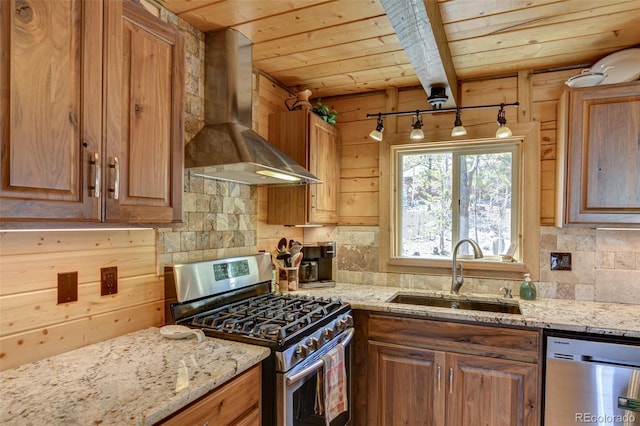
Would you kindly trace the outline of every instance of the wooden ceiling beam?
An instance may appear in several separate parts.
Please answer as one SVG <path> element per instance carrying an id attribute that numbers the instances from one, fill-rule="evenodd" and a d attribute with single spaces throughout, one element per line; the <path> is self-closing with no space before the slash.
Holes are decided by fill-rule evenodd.
<path id="1" fill-rule="evenodd" d="M 430 93 L 430 87 L 435 84 L 446 85 L 449 101 L 442 107 L 452 107 L 456 105 L 458 98 L 458 80 L 450 53 L 444 28 L 437 1 L 423 0 L 409 0 L 405 1 L 389 0 L 381 0 L 382 5 L 426 93 Z"/>

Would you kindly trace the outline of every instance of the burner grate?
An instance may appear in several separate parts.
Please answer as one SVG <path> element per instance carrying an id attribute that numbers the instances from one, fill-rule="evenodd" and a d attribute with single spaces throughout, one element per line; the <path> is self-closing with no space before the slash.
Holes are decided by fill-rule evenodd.
<path id="1" fill-rule="evenodd" d="M 290 336 L 310 327 L 328 317 L 344 305 L 341 300 L 337 300 L 298 295 L 269 293 L 263 295 L 251 297 L 196 316 L 191 320 L 191 325 L 206 329 L 214 330 L 226 333 L 235 334 L 282 343 Z"/>

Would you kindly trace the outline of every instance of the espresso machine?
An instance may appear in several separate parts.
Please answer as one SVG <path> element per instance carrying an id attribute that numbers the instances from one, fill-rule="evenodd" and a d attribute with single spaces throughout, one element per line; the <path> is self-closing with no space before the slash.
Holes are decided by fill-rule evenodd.
<path id="1" fill-rule="evenodd" d="M 336 249 L 336 245 L 335 241 L 328 241 L 326 242 L 319 242 L 315 245 L 304 245 L 302 250 L 303 258 L 299 268 L 299 288 L 335 287 L 335 283 L 337 268 Z"/>

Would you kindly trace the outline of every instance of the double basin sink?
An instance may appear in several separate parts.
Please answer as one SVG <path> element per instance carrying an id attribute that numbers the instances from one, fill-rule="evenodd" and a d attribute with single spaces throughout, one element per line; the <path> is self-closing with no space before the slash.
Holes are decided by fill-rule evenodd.
<path id="1" fill-rule="evenodd" d="M 415 305 L 438 307 L 461 310 L 466 310 L 488 312 L 514 314 L 522 314 L 518 302 L 517 302 L 471 299 L 441 295 L 443 296 L 420 294 L 398 293 L 386 302 L 391 303 Z"/>

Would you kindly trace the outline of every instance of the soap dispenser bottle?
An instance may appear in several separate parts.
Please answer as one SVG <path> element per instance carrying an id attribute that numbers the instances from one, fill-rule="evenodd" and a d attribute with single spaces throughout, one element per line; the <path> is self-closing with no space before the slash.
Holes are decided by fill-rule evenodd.
<path id="1" fill-rule="evenodd" d="M 536 288 L 534 284 L 531 280 L 529 272 L 524 275 L 524 280 L 521 284 L 520 289 L 520 298 L 527 300 L 535 300 L 537 295 Z"/>

